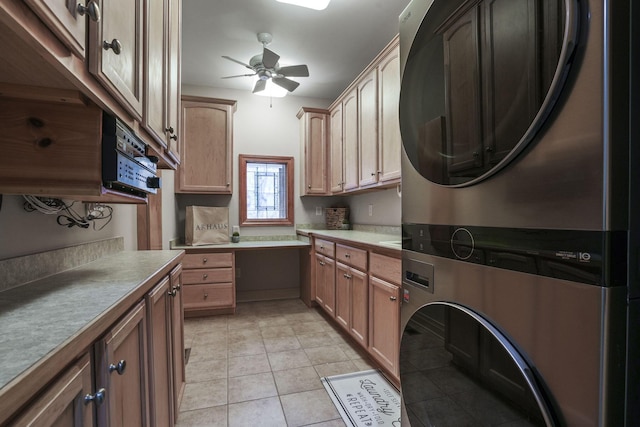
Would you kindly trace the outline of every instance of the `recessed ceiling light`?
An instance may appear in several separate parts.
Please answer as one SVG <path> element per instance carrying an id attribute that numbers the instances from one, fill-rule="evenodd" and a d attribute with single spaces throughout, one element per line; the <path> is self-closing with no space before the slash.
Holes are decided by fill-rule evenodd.
<path id="1" fill-rule="evenodd" d="M 330 0 L 277 0 L 278 2 L 290 4 L 308 8 L 318 10 L 324 10 L 329 4 Z"/>

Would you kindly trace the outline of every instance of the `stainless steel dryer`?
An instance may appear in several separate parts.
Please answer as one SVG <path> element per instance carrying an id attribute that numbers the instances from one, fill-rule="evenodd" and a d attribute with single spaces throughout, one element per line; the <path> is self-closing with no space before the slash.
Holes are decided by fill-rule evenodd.
<path id="1" fill-rule="evenodd" d="M 401 78 L 400 121 L 403 143 L 402 183 L 403 253 L 403 294 L 400 363 L 404 426 L 511 425 L 638 426 L 638 356 L 638 202 L 632 197 L 638 190 L 639 149 L 630 142 L 639 134 L 637 82 L 631 77 L 638 72 L 638 34 L 632 23 L 640 14 L 627 0 L 413 0 L 400 17 Z"/>

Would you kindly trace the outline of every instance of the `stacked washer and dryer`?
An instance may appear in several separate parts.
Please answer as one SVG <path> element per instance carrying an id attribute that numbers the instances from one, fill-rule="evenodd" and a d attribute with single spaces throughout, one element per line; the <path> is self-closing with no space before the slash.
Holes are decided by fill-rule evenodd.
<path id="1" fill-rule="evenodd" d="M 400 121 L 403 143 L 402 185 L 403 263 L 402 335 L 400 352 L 403 426 L 640 426 L 639 357 L 639 258 L 640 92 L 638 86 L 640 43 L 632 24 L 640 15 L 630 0 L 413 0 L 400 17 L 401 78 Z"/>

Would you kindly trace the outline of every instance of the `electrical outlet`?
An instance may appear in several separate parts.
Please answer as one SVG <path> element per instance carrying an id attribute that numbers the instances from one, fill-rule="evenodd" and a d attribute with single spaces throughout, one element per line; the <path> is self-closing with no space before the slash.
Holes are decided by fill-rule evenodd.
<path id="1" fill-rule="evenodd" d="M 317 216 L 321 216 L 322 214 L 322 207 L 319 206 L 315 208 L 315 215 Z"/>
<path id="2" fill-rule="evenodd" d="M 369 216 L 373 216 L 373 206 L 374 205 L 370 204 L 368 206 L 368 214 Z"/>

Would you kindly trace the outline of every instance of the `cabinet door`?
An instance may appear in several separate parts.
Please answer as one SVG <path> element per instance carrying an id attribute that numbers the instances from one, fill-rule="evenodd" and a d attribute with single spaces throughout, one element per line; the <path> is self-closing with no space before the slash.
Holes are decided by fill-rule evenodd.
<path id="1" fill-rule="evenodd" d="M 28 426 L 51 427 L 93 427 L 93 404 L 85 402 L 85 396 L 92 394 L 92 368 L 89 354 L 85 354 L 75 363 L 61 374 L 42 396 L 33 402 L 28 407 L 11 426 L 17 427 Z"/>
<path id="2" fill-rule="evenodd" d="M 336 263 L 335 296 L 335 318 L 339 325 L 343 327 L 345 330 L 349 331 L 351 327 L 351 280 L 350 267 L 338 262 Z"/>
<path id="3" fill-rule="evenodd" d="M 344 182 L 343 173 L 343 136 L 342 103 L 339 103 L 330 113 L 330 164 L 329 168 L 330 172 L 330 181 L 329 185 L 331 193 L 338 193 L 343 191 Z"/>
<path id="4" fill-rule="evenodd" d="M 350 293 L 351 304 L 350 309 L 351 316 L 350 323 L 350 332 L 352 336 L 366 348 L 368 341 L 368 324 L 369 320 L 368 293 L 369 293 L 367 275 L 365 272 L 352 268 L 350 271 L 351 292 Z"/>
<path id="5" fill-rule="evenodd" d="M 325 275 L 324 268 L 325 267 L 324 256 L 315 254 L 314 270 L 315 292 L 315 300 L 320 306 L 324 308 L 325 300 L 325 286 L 324 279 Z"/>
<path id="6" fill-rule="evenodd" d="M 150 424 L 157 427 L 173 427 L 174 416 L 172 382 L 173 378 L 171 328 L 171 309 L 170 305 L 171 285 L 169 276 L 160 283 L 154 287 L 146 297 L 146 302 L 148 325 L 148 343 L 149 361 L 149 380 L 150 414 Z"/>
<path id="7" fill-rule="evenodd" d="M 180 112 L 181 56 L 180 48 L 181 44 L 181 29 L 182 23 L 181 18 L 182 0 L 169 0 L 168 13 L 169 24 L 168 29 L 169 40 L 168 41 L 168 63 L 166 64 L 167 72 L 167 86 L 166 109 L 167 115 L 165 127 L 168 142 L 167 153 L 172 159 L 178 163 L 180 162 L 180 154 L 178 138 L 180 126 L 179 119 Z"/>
<path id="8" fill-rule="evenodd" d="M 374 69 L 362 79 L 358 85 L 358 139 L 359 161 L 359 185 L 364 186 L 374 184 L 378 181 L 378 166 L 377 162 L 378 150 L 378 103 L 377 70 Z"/>
<path id="9" fill-rule="evenodd" d="M 335 278 L 335 262 L 333 259 L 325 257 L 324 262 L 325 262 L 324 271 L 324 278 L 323 278 L 325 289 L 325 293 L 324 308 L 331 316 L 335 316 L 335 303 L 336 299 Z"/>
<path id="10" fill-rule="evenodd" d="M 232 194 L 232 123 L 233 105 L 210 102 L 191 101 L 184 97 L 182 104 L 181 141 L 181 164 L 176 175 L 177 179 L 176 192 L 187 193 Z"/>
<path id="11" fill-rule="evenodd" d="M 140 302 L 117 324 L 96 345 L 96 388 L 106 388 L 106 401 L 98 407 L 98 424 L 108 426 L 149 426 L 148 404 L 147 353 L 145 306 L 144 302 Z"/>
<path id="12" fill-rule="evenodd" d="M 103 16 L 99 22 L 91 21 L 90 30 L 90 53 L 89 64 L 90 71 L 132 115 L 135 119 L 142 120 L 142 106 L 144 86 L 143 79 L 143 0 L 118 0 L 108 1 L 100 0 L 100 8 Z"/>
<path id="13" fill-rule="evenodd" d="M 358 178 L 359 174 L 358 159 L 358 109 L 357 88 L 355 88 L 346 95 L 343 101 L 343 154 L 344 152 L 343 174 L 344 182 L 343 187 L 344 191 L 352 190 L 358 188 Z"/>
<path id="14" fill-rule="evenodd" d="M 171 335 L 173 355 L 173 379 L 174 419 L 176 423 L 179 413 L 179 409 L 185 386 L 185 357 L 184 334 L 184 319 L 182 273 L 182 267 L 178 265 L 170 274 L 172 298 L 170 302 L 171 307 L 172 327 Z"/>
<path id="15" fill-rule="evenodd" d="M 301 119 L 302 140 L 304 141 L 304 182 L 301 190 L 301 194 L 306 195 L 323 195 L 327 193 L 327 154 L 328 142 L 327 129 L 327 114 L 316 112 L 305 112 Z"/>
<path id="16" fill-rule="evenodd" d="M 145 65 L 146 63 L 143 124 L 149 132 L 162 146 L 166 146 L 165 131 L 165 118 L 166 98 L 165 90 L 166 86 L 165 57 L 166 50 L 165 46 L 166 23 L 165 18 L 167 14 L 167 1 L 163 0 L 145 1 Z"/>
<path id="17" fill-rule="evenodd" d="M 379 172 L 378 181 L 382 183 L 400 178 L 401 141 L 399 121 L 400 68 L 399 53 L 399 47 L 396 47 L 385 57 L 378 67 L 379 99 L 379 132 L 378 165 Z"/>
<path id="18" fill-rule="evenodd" d="M 24 0 L 31 8 L 47 25 L 56 36 L 79 57 L 84 59 L 86 54 L 87 14 L 81 15 L 78 11 L 79 3 L 93 9 L 91 13 L 92 19 L 97 19 L 99 15 L 94 15 L 98 5 L 93 1 L 81 1 L 58 0 Z"/>
<path id="19" fill-rule="evenodd" d="M 400 334 L 400 313 L 399 300 L 400 288 L 392 284 L 371 276 L 369 283 L 369 351 L 376 360 L 392 374 L 397 377 L 398 373 L 399 336 Z"/>

